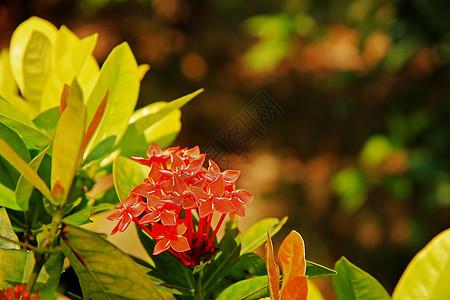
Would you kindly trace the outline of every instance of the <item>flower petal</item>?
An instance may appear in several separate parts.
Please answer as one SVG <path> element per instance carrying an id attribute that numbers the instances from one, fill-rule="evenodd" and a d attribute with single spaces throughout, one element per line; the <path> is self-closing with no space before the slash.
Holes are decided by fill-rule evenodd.
<path id="1" fill-rule="evenodd" d="M 177 252 L 184 252 L 190 250 L 190 247 L 187 238 L 183 236 L 181 236 L 176 239 L 171 239 L 170 241 L 170 245 L 173 250 Z"/>
<path id="2" fill-rule="evenodd" d="M 208 187 L 208 193 L 213 195 L 216 197 L 221 197 L 224 193 L 225 189 L 224 188 L 224 184 L 223 180 L 222 175 L 219 175 Z"/>
<path id="3" fill-rule="evenodd" d="M 217 212 L 224 213 L 230 213 L 235 211 L 236 210 L 235 206 L 231 203 L 229 198 L 217 198 L 215 199 L 214 200 L 214 207 Z"/>
<path id="4" fill-rule="evenodd" d="M 163 238 L 163 239 L 159 241 L 156 243 L 154 248 L 153 255 L 157 255 L 167 250 L 170 246 L 170 240 L 166 238 Z"/>
<path id="5" fill-rule="evenodd" d="M 157 212 L 152 212 L 145 215 L 145 216 L 140 219 L 139 223 L 142 224 L 147 224 L 154 223 L 158 222 L 161 218 L 161 214 Z"/>

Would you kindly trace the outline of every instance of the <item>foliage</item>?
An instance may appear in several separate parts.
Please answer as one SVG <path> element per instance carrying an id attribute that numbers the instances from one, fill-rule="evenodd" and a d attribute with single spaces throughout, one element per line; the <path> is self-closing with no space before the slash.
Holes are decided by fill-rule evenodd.
<path id="1" fill-rule="evenodd" d="M 336 265 L 336 271 L 306 260 L 303 238 L 294 230 L 288 235 L 279 248 L 276 262 L 270 234 L 276 234 L 287 221 L 271 218 L 258 222 L 240 237 L 235 215 L 245 216 L 245 206 L 254 198 L 251 193 L 234 187 L 240 171 L 222 170 L 210 159 L 208 170 L 203 165 L 205 157 L 198 148 L 166 148 L 180 130 L 180 108 L 199 94 L 200 90 L 171 102 L 156 102 L 135 112 L 140 82 L 149 66 L 138 66 L 127 42 L 115 47 L 100 68 L 92 55 L 97 39 L 96 35 L 80 39 L 65 26 L 57 30 L 50 22 L 34 17 L 20 25 L 13 34 L 9 51 L 3 50 L 0 57 L 0 261 L 0 298 L 20 295 L 24 298 L 55 299 L 62 272 L 70 272 L 63 263 L 66 257 L 78 278 L 82 294 L 71 296 L 99 299 L 212 299 L 257 299 L 268 297 L 275 299 L 306 299 L 322 297 L 316 289 L 308 296 L 311 284 L 307 279 L 332 275 L 338 299 L 390 298 L 383 287 L 371 276 L 343 258 Z M 393 298 L 436 297 L 447 295 L 449 233 L 447 229 L 413 259 L 395 290 Z M 133 222 L 140 226 L 139 238 L 153 261 L 146 261 L 130 256 L 111 244 L 102 236 L 84 229 L 80 225 L 87 223 L 91 215 L 114 207 L 116 211 L 109 218 L 118 222 L 112 233 L 124 231 Z M 373 139 L 361 153 L 360 164 L 366 168 L 374 167 L 398 149 L 381 136 Z M 358 187 L 360 172 L 352 170 L 336 180 L 336 190 L 349 199 L 356 195 L 361 199 L 362 192 L 348 193 L 343 185 L 355 178 Z M 264 23 L 279 25 L 289 31 L 294 30 L 288 17 L 281 15 L 274 18 L 253 20 L 248 26 L 258 35 L 257 27 Z M 112 173 L 116 194 L 96 180 Z M 274 33 L 259 35 L 267 40 L 262 49 L 266 52 L 276 41 Z M 266 242 L 265 259 L 251 252 Z M 219 241 L 216 234 L 222 223 L 226 226 L 224 235 Z M 222 215 L 213 229 L 212 216 L 215 212 Z M 278 60 L 287 53 L 283 48 L 275 54 Z M 312 24 L 309 18 L 299 18 L 298 22 Z M 348 205 L 349 209 L 357 209 L 362 203 Z M 269 64 L 262 67 L 268 69 L 274 66 Z M 435 263 L 439 258 L 445 263 Z"/>

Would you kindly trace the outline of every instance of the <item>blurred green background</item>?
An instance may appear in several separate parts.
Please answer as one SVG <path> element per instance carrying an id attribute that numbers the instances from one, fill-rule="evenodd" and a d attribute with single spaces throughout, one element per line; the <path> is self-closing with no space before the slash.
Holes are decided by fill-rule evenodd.
<path id="1" fill-rule="evenodd" d="M 263 89 L 285 111 L 281 118 L 271 118 L 243 154 L 227 153 L 228 161 L 218 163 L 225 167 L 241 169 L 243 173 L 238 184 L 256 194 L 255 201 L 249 206 L 247 223 L 266 216 L 290 216 L 285 229 L 278 237 L 278 243 L 293 228 L 305 237 L 308 259 L 330 266 L 342 255 L 372 274 L 391 292 L 410 259 L 435 235 L 450 225 L 450 22 L 448 17 L 450 2 L 445 0 L 355 0 L 248 1 L 116 0 L 43 0 L 39 1 L 3 0 L 0 4 L 0 46 L 5 48 L 15 27 L 30 16 L 37 15 L 59 26 L 65 24 L 82 38 L 98 31 L 99 41 L 94 54 L 102 62 L 114 46 L 124 41 L 129 42 L 140 64 L 147 63 L 152 67 L 142 83 L 139 107 L 158 100 L 170 100 L 202 87 L 207 91 L 183 109 L 183 126 L 176 143 L 181 146 L 208 145 Z"/>

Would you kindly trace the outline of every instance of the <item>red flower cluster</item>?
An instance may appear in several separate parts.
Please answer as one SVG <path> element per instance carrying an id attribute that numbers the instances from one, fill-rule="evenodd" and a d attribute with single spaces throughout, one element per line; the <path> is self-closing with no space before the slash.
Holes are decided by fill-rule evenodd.
<path id="1" fill-rule="evenodd" d="M 26 291 L 26 286 L 23 284 L 18 284 L 18 285 L 8 288 L 9 289 L 0 290 L 0 300 L 35 300 L 40 298 L 42 295 L 37 292 L 35 294 L 29 293 L 31 292 Z"/>
<path id="2" fill-rule="evenodd" d="M 157 255 L 167 250 L 186 265 L 199 265 L 203 254 L 214 254 L 217 250 L 214 244 L 214 240 L 218 230 L 228 213 L 233 213 L 244 217 L 246 204 L 252 201 L 254 195 L 243 189 L 236 190 L 235 183 L 241 171 L 229 170 L 222 172 L 214 161 L 209 160 L 209 169 L 203 167 L 207 154 L 201 154 L 198 147 L 180 149 L 176 147 L 163 150 L 153 142 L 147 152 L 147 158 L 131 157 L 136 161 L 151 168 L 147 178 L 139 185 L 134 188 L 126 199 L 116 207 L 117 211 L 107 218 L 118 222 L 111 234 L 125 230 L 132 221 L 150 235 L 156 242 L 153 254 Z M 214 213 L 222 214 L 214 231 L 210 235 L 212 217 Z"/>

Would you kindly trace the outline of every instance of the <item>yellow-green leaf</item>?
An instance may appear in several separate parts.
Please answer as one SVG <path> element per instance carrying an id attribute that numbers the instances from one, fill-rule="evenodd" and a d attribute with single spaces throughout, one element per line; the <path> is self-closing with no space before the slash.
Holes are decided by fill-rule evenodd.
<path id="1" fill-rule="evenodd" d="M 51 138 L 37 128 L 35 124 L 24 114 L 11 105 L 11 104 L 0 96 L 0 122 L 12 129 L 24 139 L 35 145 L 39 148 L 44 148 L 53 142 Z"/>
<path id="2" fill-rule="evenodd" d="M 315 283 L 312 280 L 308 279 L 308 291 L 307 300 L 325 300 L 319 289 Z"/>
<path id="3" fill-rule="evenodd" d="M 258 222 L 253 225 L 242 235 L 241 240 L 241 255 L 245 253 L 250 252 L 254 250 L 264 243 L 267 239 L 267 232 L 269 232 L 271 236 L 274 236 L 282 227 L 286 222 L 288 218 L 284 217 L 281 221 L 277 218 L 266 218 Z"/>
<path id="4" fill-rule="evenodd" d="M 39 110 L 39 104 L 41 100 L 43 91 L 51 69 L 51 42 L 46 35 L 38 31 L 34 31 L 31 36 L 31 38 L 26 48 L 23 59 L 23 70 L 24 86 L 22 92 L 25 98 L 31 105 L 34 109 Z"/>
<path id="5" fill-rule="evenodd" d="M 39 176 L 36 171 L 31 168 L 26 161 L 25 161 L 2 139 L 0 139 L 0 155 L 2 156 L 13 166 L 37 189 L 51 202 L 55 203 L 53 198 L 49 189 L 45 183 Z"/>
<path id="6" fill-rule="evenodd" d="M 114 185 L 118 196 L 120 201 L 125 200 L 130 193 L 132 189 L 142 182 L 143 179 L 147 177 L 150 170 L 149 166 L 145 166 L 125 157 L 119 156 L 114 160 L 113 167 L 113 175 Z"/>
<path id="7" fill-rule="evenodd" d="M 118 146 L 123 156 L 144 156 L 147 150 L 149 145 L 153 142 L 157 144 L 163 149 L 170 145 L 170 144 L 176 137 L 181 128 L 181 111 L 178 109 L 172 110 L 169 114 L 162 116 L 159 120 L 145 128 L 139 124 L 145 121 L 146 118 L 152 118 L 159 113 L 160 110 L 170 104 L 166 102 L 156 102 L 136 111 L 131 118 L 129 126 L 123 138 Z"/>
<path id="8" fill-rule="evenodd" d="M 32 272 L 35 261 L 34 254 L 30 251 L 21 251 L 9 249 L 0 249 L 0 289 L 8 288 L 17 284 L 18 283 L 26 284 Z M 42 295 L 42 299 L 54 299 L 55 294 L 59 281 L 63 264 L 63 255 L 56 253 L 57 254 L 52 254 L 41 270 L 37 279 L 34 291 L 38 290 Z"/>
<path id="9" fill-rule="evenodd" d="M 59 105 L 60 99 L 64 84 L 70 85 L 79 73 L 94 49 L 96 44 L 98 35 L 96 34 L 92 35 L 81 40 L 73 34 L 70 30 L 63 26 L 59 31 L 53 48 L 54 54 L 52 57 L 55 61 L 54 66 L 50 74 L 44 90 L 41 105 L 41 111 Z"/>
<path id="10" fill-rule="evenodd" d="M 45 36 L 51 45 L 54 41 L 56 36 L 57 28 L 49 22 L 37 17 L 32 17 L 25 21 L 18 26 L 11 37 L 10 48 L 10 55 L 11 69 L 18 86 L 23 93 L 25 84 L 24 83 L 24 58 L 27 47 L 33 33 L 34 32 L 38 32 Z"/>
<path id="11" fill-rule="evenodd" d="M 150 65 L 146 64 L 143 64 L 138 66 L 138 70 L 139 80 L 142 81 L 145 75 L 148 71 L 150 69 Z"/>
<path id="12" fill-rule="evenodd" d="M 20 250 L 20 246 L 16 243 L 12 241 L 18 242 L 19 241 L 12 227 L 9 217 L 5 208 L 1 206 L 0 211 L 0 249 L 11 249 Z M 2 239 L 2 237 L 3 237 L 9 240 Z"/>
<path id="13" fill-rule="evenodd" d="M 33 185 L 22 175 L 19 179 L 16 187 L 15 194 L 15 199 L 18 205 L 22 210 L 27 211 L 29 207 L 29 200 L 32 194 L 33 189 Z M 49 147 L 48 147 L 40 153 L 31 161 L 29 165 L 33 170 L 37 171 Z"/>
<path id="14" fill-rule="evenodd" d="M 87 102 L 87 123 L 90 123 L 107 90 L 111 91 L 110 92 L 104 115 L 95 133 L 86 149 L 84 158 L 86 158 L 93 149 L 104 140 L 113 136 L 116 144 L 121 139 L 128 126 L 128 121 L 134 110 L 139 92 L 139 83 L 137 64 L 133 54 L 127 43 L 123 43 L 114 48 L 103 65 L 95 86 L 92 91 Z"/>
<path id="15" fill-rule="evenodd" d="M 9 51 L 7 49 L 3 49 L 0 54 L 0 95 L 7 99 L 13 106 L 19 110 L 29 118 L 31 119 L 33 117 L 33 113 L 32 109 L 28 103 L 21 98 L 18 94 L 18 88 L 11 70 L 9 55 Z"/>
<path id="16" fill-rule="evenodd" d="M 450 292 L 450 229 L 447 229 L 438 235 L 421 250 L 412 260 L 401 277 L 394 291 L 392 300 L 426 299 L 448 299 Z"/>
<path id="17" fill-rule="evenodd" d="M 69 225 L 65 225 L 62 231 L 62 246 L 64 253 L 69 259 L 71 264 L 78 276 L 85 300 L 87 299 L 164 299 L 149 278 L 143 268 L 133 261 L 134 260 L 104 239 L 95 234 L 77 227 Z"/>
<path id="18" fill-rule="evenodd" d="M 81 154 L 80 152 L 85 132 L 85 110 L 80 89 L 75 79 L 70 89 L 70 93 L 66 108 L 60 118 L 56 130 L 52 156 L 51 187 L 59 180 L 61 186 L 64 190 L 64 195 L 62 201 L 66 199 L 76 171 Z"/>
<path id="19" fill-rule="evenodd" d="M 2 206 L 15 210 L 21 210 L 21 209 L 17 204 L 16 200 L 14 196 L 14 191 L 5 186 L 1 183 L 0 184 L 0 206 Z"/>

